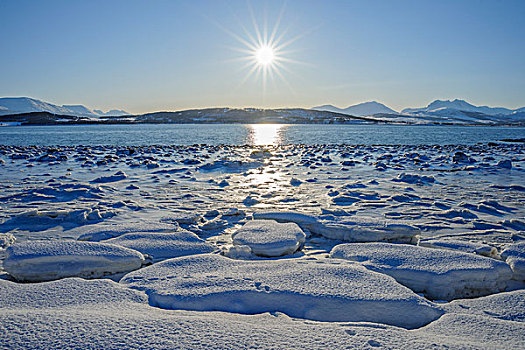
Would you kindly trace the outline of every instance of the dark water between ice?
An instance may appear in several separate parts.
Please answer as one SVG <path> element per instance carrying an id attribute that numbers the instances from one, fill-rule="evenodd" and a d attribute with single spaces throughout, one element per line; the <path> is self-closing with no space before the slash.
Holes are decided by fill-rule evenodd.
<path id="1" fill-rule="evenodd" d="M 252 144 L 352 144 L 417 145 L 422 144 L 431 145 L 460 144 L 469 145 L 507 139 L 525 138 L 525 127 L 450 126 L 410 126 L 388 125 L 295 125 L 261 124 L 251 125 L 233 124 L 138 124 L 136 125 L 92 125 L 0 127 L 0 144 L 11 145 L 181 145 L 204 144 L 216 145 L 221 144 L 237 145 Z"/>

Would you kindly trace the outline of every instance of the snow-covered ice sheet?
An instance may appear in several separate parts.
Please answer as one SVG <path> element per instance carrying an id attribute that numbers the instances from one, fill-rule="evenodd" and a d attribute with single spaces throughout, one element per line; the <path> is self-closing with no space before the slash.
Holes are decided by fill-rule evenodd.
<path id="1" fill-rule="evenodd" d="M 426 239 L 419 241 L 418 245 L 424 247 L 440 249 L 447 249 L 461 251 L 468 253 L 473 253 L 494 258 L 497 258 L 498 252 L 496 248 L 492 246 L 485 244 L 477 242 L 472 242 L 464 240 L 450 239 Z"/>
<path id="2" fill-rule="evenodd" d="M 260 256 L 273 257 L 291 254 L 298 250 L 305 242 L 306 235 L 296 223 L 278 223 L 272 220 L 253 220 L 246 223 L 236 232 L 232 235 L 233 243 L 237 245 L 245 245 L 250 247 L 253 253 Z"/>
<path id="3" fill-rule="evenodd" d="M 216 250 L 216 247 L 199 238 L 196 234 L 185 230 L 169 233 L 157 232 L 148 232 L 128 233 L 115 238 L 110 239 L 102 242 L 117 245 L 132 249 L 151 256 L 154 260 L 158 260 L 197 254 L 210 253 Z"/>
<path id="4" fill-rule="evenodd" d="M 442 305 L 448 312 L 472 314 L 476 314 L 498 318 L 503 320 L 525 322 L 525 289 L 495 294 L 483 297 L 472 299 L 463 299 L 455 300 L 447 304 Z"/>
<path id="5" fill-rule="evenodd" d="M 501 253 L 501 257 L 510 265 L 513 271 L 513 279 L 521 281 L 525 281 L 525 240 L 517 243 L 506 246 Z"/>
<path id="6" fill-rule="evenodd" d="M 156 222 L 149 222 L 110 223 L 103 223 L 79 227 L 68 231 L 68 234 L 74 237 L 78 237 L 78 240 L 87 241 L 99 241 L 117 237 L 127 233 L 144 232 L 173 232 L 177 230 L 178 225 Z"/>
<path id="7" fill-rule="evenodd" d="M 137 269 L 144 263 L 144 255 L 134 250 L 110 244 L 76 241 L 63 241 L 31 241 L 14 244 L 6 249 L 6 257 L 3 263 L 3 267 L 15 280 L 36 282 L 52 280 L 73 276 L 89 278 L 97 278 L 107 275 L 130 271 Z"/>
<path id="8" fill-rule="evenodd" d="M 301 260 L 259 261 L 234 260 L 218 255 L 205 254 L 195 256 L 172 259 L 164 261 L 126 275 L 120 282 L 126 285 L 146 291 L 152 305 L 167 309 L 175 309 L 209 311 L 224 311 L 248 314 L 280 311 L 292 317 L 323 321 L 364 321 L 389 324 L 407 328 L 419 328 L 438 318 L 442 313 L 439 308 L 417 295 L 388 276 L 372 272 L 356 264 Z"/>
<path id="9" fill-rule="evenodd" d="M 191 231 L 230 257 L 281 264 L 281 260 L 304 260 L 311 264 L 322 264 L 334 246 L 341 243 L 340 239 L 409 242 L 434 240 L 469 242 L 454 247 L 466 251 L 478 244 L 497 248 L 500 252 L 525 238 L 525 146 L 516 144 L 467 145 L 440 146 L 295 145 L 271 146 L 86 146 L 30 147 L 0 146 L 0 232 L 12 235 L 18 243 L 35 240 L 76 240 L 79 236 L 96 241 L 134 233 L 156 234 L 177 232 L 182 228 Z M 17 306 L 5 311 L 0 300 L 0 343 L 12 348 L 88 347 L 109 348 L 117 344 L 123 348 L 249 348 L 360 348 L 373 347 L 396 348 L 423 348 L 431 346 L 455 348 L 525 348 L 522 323 L 505 316 L 516 314 L 518 296 L 507 299 L 509 313 L 484 307 L 479 313 L 475 307 L 447 309 L 447 304 L 438 304 L 449 312 L 424 327 L 412 331 L 377 323 L 322 323 L 301 319 L 292 319 L 278 312 L 247 316 L 233 313 L 159 310 L 141 302 L 133 302 L 115 312 L 106 312 L 90 303 L 69 307 L 48 305 L 27 310 L 25 301 L 17 298 Z M 303 248 L 295 255 L 277 258 L 254 257 L 247 246 L 232 245 L 232 234 L 253 218 L 297 223 L 306 234 Z M 28 298 L 52 300 L 52 293 L 39 288 Z M 77 289 L 112 288 L 113 282 L 96 287 L 80 281 Z M 510 289 L 523 288 L 523 282 L 510 279 Z M 8 283 L 30 290 L 38 285 Z M 5 249 L 0 249 L 0 261 L 7 255 Z M 512 161 L 512 167 L 502 167 L 506 160 Z M 0 268 L 0 281 L 8 277 Z M 407 231 L 387 232 L 388 227 Z M 42 319 L 50 326 L 42 328 Z M 461 158 L 477 162 L 460 162 Z"/>
<path id="10" fill-rule="evenodd" d="M 451 310 L 427 326 L 414 330 L 410 330 L 388 325 L 364 322 L 319 322 L 291 318 L 279 312 L 254 315 L 218 312 L 201 312 L 177 310 L 165 310 L 149 306 L 145 294 L 109 280 L 86 280 L 75 278 L 68 278 L 63 280 L 33 284 L 21 284 L 0 280 L 0 344 L 10 349 L 75 348 L 137 348 L 160 349 L 172 348 L 193 349 L 255 348 L 260 349 L 357 349 L 370 348 L 409 349 L 439 348 L 460 349 L 520 349 L 525 347 L 523 335 L 523 323 L 480 314 L 474 309 L 460 308 L 458 312 Z M 509 309 L 518 310 L 520 300 L 513 298 L 506 300 Z"/>
<path id="11" fill-rule="evenodd" d="M 413 242 L 421 232 L 418 228 L 408 225 L 384 225 L 370 224 L 366 225 L 351 222 L 349 223 L 327 224 L 319 223 L 306 226 L 313 233 L 318 234 L 330 239 L 354 242 L 376 242 L 380 241 L 393 242 Z"/>
<path id="12" fill-rule="evenodd" d="M 475 297 L 499 292 L 504 290 L 512 276 L 512 272 L 506 263 L 493 259 L 472 254 L 449 250 L 442 250 L 402 244 L 374 243 L 348 243 L 339 245 L 333 248 L 330 254 L 332 258 L 344 259 L 358 262 L 371 270 L 389 275 L 405 286 L 432 299 L 443 300 L 450 300 L 465 297 Z"/>

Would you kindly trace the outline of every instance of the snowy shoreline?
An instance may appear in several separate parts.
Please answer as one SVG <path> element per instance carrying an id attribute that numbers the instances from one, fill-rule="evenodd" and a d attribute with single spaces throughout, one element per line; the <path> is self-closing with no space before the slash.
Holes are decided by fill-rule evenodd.
<path id="1" fill-rule="evenodd" d="M 0 146 L 0 259 L 5 262 L 0 273 L 0 310 L 3 332 L 0 343 L 19 348 L 60 347 L 111 347 L 118 342 L 124 347 L 241 348 L 310 348 L 343 347 L 428 348 L 433 344 L 455 348 L 524 348 L 525 296 L 525 145 L 517 144 L 429 146 L 309 145 L 255 146 Z M 38 328 L 38 320 L 44 318 L 49 326 Z M 49 281 L 40 283 L 18 283 L 22 281 Z"/>

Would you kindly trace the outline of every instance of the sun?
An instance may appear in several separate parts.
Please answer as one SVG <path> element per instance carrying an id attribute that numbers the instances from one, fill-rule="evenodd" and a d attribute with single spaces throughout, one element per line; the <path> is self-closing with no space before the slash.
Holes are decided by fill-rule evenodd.
<path id="1" fill-rule="evenodd" d="M 272 64 L 273 63 L 275 59 L 275 55 L 274 50 L 270 45 L 260 45 L 256 50 L 254 54 L 258 64 L 263 66 L 267 66 Z"/>
<path id="2" fill-rule="evenodd" d="M 292 44 L 304 36 L 306 33 L 300 33 L 296 36 L 291 38 L 287 38 L 288 28 L 281 30 L 280 26 L 285 9 L 284 4 L 275 20 L 272 28 L 268 26 L 268 19 L 264 17 L 261 27 L 256 19 L 258 12 L 254 11 L 248 1 L 248 8 L 251 15 L 246 18 L 250 18 L 253 25 L 253 30 L 251 31 L 241 24 L 241 31 L 233 31 L 219 25 L 218 26 L 242 45 L 231 47 L 232 51 L 243 54 L 229 61 L 239 61 L 244 63 L 239 67 L 239 71 L 246 71 L 244 78 L 238 85 L 238 88 L 242 86 L 252 77 L 262 82 L 263 93 L 265 93 L 267 86 L 267 81 L 271 82 L 275 85 L 278 80 L 283 81 L 292 92 L 292 87 L 285 77 L 283 71 L 290 75 L 289 65 L 303 64 L 303 62 L 290 58 L 295 51 L 289 48 Z"/>

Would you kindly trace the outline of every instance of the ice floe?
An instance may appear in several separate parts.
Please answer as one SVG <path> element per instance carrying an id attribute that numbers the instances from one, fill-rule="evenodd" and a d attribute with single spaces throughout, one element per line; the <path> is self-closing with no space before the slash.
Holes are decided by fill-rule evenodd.
<path id="1" fill-rule="evenodd" d="M 312 224 L 305 226 L 313 233 L 318 234 L 330 239 L 353 242 L 376 242 L 380 241 L 393 242 L 406 242 L 408 243 L 416 241 L 421 229 L 413 226 L 400 224 L 386 224 L 388 225 L 373 224 L 365 225 L 362 223 L 349 222 L 344 224 L 326 224 L 320 223 Z"/>
<path id="2" fill-rule="evenodd" d="M 6 249 L 6 257 L 3 263 L 3 267 L 11 276 L 20 281 L 29 281 L 33 282 L 46 281 L 69 277 L 97 278 L 102 276 L 135 270 L 143 264 L 144 256 L 137 251 L 115 245 L 99 243 L 61 240 L 62 241 L 31 241 L 15 244 Z"/>
<path id="3" fill-rule="evenodd" d="M 507 303 L 508 312 L 493 303 L 473 306 L 443 307 L 450 311 L 423 328 L 409 330 L 389 325 L 366 322 L 318 322 L 291 318 L 279 312 L 275 312 L 252 315 L 218 312 L 202 312 L 175 310 L 163 310 L 149 305 L 145 294 L 109 280 L 86 280 L 75 278 L 67 278 L 62 280 L 32 284 L 23 284 L 0 280 L 0 317 L 4 331 L 0 333 L 0 343 L 7 348 L 39 349 L 52 347 L 59 348 L 114 348 L 116 343 L 121 348 L 137 348 L 160 349 L 172 348 L 195 349 L 253 348 L 262 349 L 286 349 L 393 348 L 426 348 L 430 346 L 446 348 L 492 348 L 519 349 L 525 347 L 525 339 L 521 336 L 523 328 L 519 312 L 520 295 L 498 298 L 506 293 L 494 296 Z M 476 300 L 458 300 L 459 303 L 476 303 Z"/>
<path id="4" fill-rule="evenodd" d="M 0 229 L 5 231 L 17 229 L 32 231 L 41 231 L 51 227 L 60 226 L 68 228 L 99 222 L 106 218 L 110 218 L 116 214 L 110 210 L 100 210 L 97 208 L 86 208 L 84 209 L 69 209 L 47 210 L 30 210 L 14 216 L 0 224 Z"/>
<path id="5" fill-rule="evenodd" d="M 525 240 L 520 242 L 506 246 L 501 253 L 501 257 L 511 266 L 513 273 L 513 279 L 520 281 L 525 281 Z"/>
<path id="6" fill-rule="evenodd" d="M 265 211 L 261 212 L 257 212 L 253 214 L 253 219 L 270 220 L 274 220 L 278 222 L 292 222 L 301 225 L 314 224 L 318 222 L 317 218 L 313 216 L 306 214 L 296 212 L 288 211 Z"/>
<path id="7" fill-rule="evenodd" d="M 0 249 L 4 249 L 11 245 L 15 243 L 16 239 L 11 233 L 0 233 Z"/>
<path id="8" fill-rule="evenodd" d="M 432 248 L 443 249 L 447 249 L 461 251 L 468 253 L 473 253 L 494 258 L 498 257 L 498 252 L 496 248 L 492 246 L 485 244 L 476 242 L 472 242 L 463 240 L 447 239 L 425 239 L 419 241 L 419 246 Z"/>
<path id="9" fill-rule="evenodd" d="M 435 178 L 433 176 L 427 175 L 410 174 L 404 173 L 400 173 L 396 178 L 392 179 L 392 181 L 397 182 L 403 182 L 411 184 L 417 184 L 421 185 L 426 184 L 431 184 L 435 182 Z"/>
<path id="10" fill-rule="evenodd" d="M 167 309 L 175 309 L 209 311 L 213 310 L 249 314 L 278 311 L 294 317 L 323 321 L 363 321 L 389 324 L 407 328 L 419 328 L 438 318 L 443 313 L 440 309 L 396 282 L 390 277 L 370 271 L 356 264 L 316 262 L 301 260 L 258 261 L 232 260 L 219 255 L 206 254 L 167 260 L 126 275 L 120 282 L 131 287 L 146 291 L 152 305 Z"/>
<path id="11" fill-rule="evenodd" d="M 110 239 L 102 242 L 117 245 L 132 249 L 148 255 L 157 260 L 206 253 L 210 253 L 216 250 L 216 247 L 199 238 L 196 234 L 185 230 L 170 233 L 154 232 L 146 232 L 128 233 L 115 238 Z"/>
<path id="12" fill-rule="evenodd" d="M 102 223 L 86 226 L 79 227 L 68 231 L 68 234 L 74 237 L 78 237 L 78 240 L 85 241 L 100 241 L 120 236 L 127 233 L 138 232 L 173 232 L 178 229 L 178 225 L 171 223 L 172 224 L 157 222 L 149 222 L 144 222 L 112 223 Z"/>
<path id="13" fill-rule="evenodd" d="M 253 220 L 246 223 L 236 232 L 232 235 L 233 243 L 237 245 L 245 245 L 250 247 L 254 254 L 261 256 L 273 257 L 291 254 L 298 250 L 305 242 L 306 235 L 296 223 L 279 223 L 273 220 Z"/>
<path id="14" fill-rule="evenodd" d="M 120 181 L 125 179 L 128 177 L 126 173 L 122 171 L 119 171 L 115 173 L 115 174 L 107 176 L 102 176 L 97 178 L 93 180 L 93 182 L 98 183 L 104 183 Z"/>
<path id="15" fill-rule="evenodd" d="M 525 322 L 525 289 L 500 293 L 473 299 L 461 299 L 455 300 L 447 304 L 441 305 L 449 312 L 475 314 L 493 317 L 504 320 L 511 321 Z"/>
<path id="16" fill-rule="evenodd" d="M 427 298 L 442 300 L 450 300 L 460 298 L 482 296 L 503 291 L 512 276 L 512 272 L 506 263 L 493 259 L 456 251 L 436 249 L 400 244 L 378 243 L 368 243 L 352 244 L 348 243 L 335 246 L 330 253 L 330 257 L 355 261 L 374 271 L 390 275 L 402 284 L 419 293 L 423 293 Z"/>

